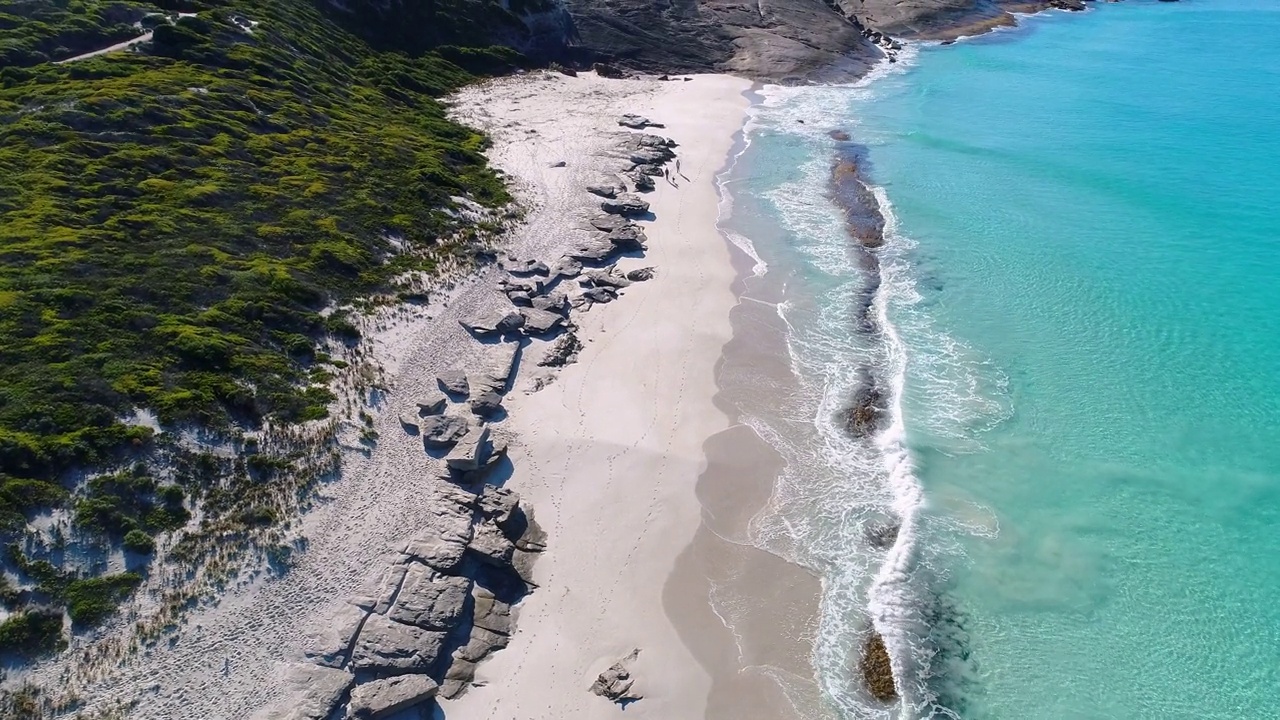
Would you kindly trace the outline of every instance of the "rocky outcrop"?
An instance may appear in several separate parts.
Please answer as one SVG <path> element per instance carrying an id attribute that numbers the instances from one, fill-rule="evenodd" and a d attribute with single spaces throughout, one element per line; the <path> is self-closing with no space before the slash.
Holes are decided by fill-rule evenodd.
<path id="1" fill-rule="evenodd" d="M 441 372 L 437 377 L 437 381 L 440 388 L 445 392 L 451 395 L 466 397 L 470 392 L 468 380 L 465 373 L 459 369 L 451 369 Z"/>
<path id="2" fill-rule="evenodd" d="M 617 662 L 597 677 L 590 689 L 594 694 L 623 705 L 642 699 L 642 695 L 634 691 L 635 680 L 630 671 L 629 666 L 638 656 L 639 650 L 637 649 Z"/>
<path id="3" fill-rule="evenodd" d="M 425 447 L 429 449 L 444 449 L 452 446 L 468 432 L 470 425 L 466 419 L 452 415 L 436 415 L 418 418 L 416 427 Z"/>
<path id="4" fill-rule="evenodd" d="M 419 705 L 435 697 L 440 686 L 430 677 L 419 675 L 407 675 L 368 682 L 360 685 L 353 691 L 348 708 L 348 717 L 360 720 L 381 720 Z"/>
<path id="5" fill-rule="evenodd" d="M 523 317 L 517 312 L 504 312 L 480 315 L 460 320 L 459 323 L 465 328 L 477 336 L 484 336 L 508 332 L 519 329 L 523 323 Z"/>
<path id="6" fill-rule="evenodd" d="M 601 208 L 604 212 L 625 217 L 638 216 L 647 213 L 649 209 L 649 203 L 641 198 L 632 194 L 624 194 L 612 199 L 605 199 L 601 204 Z"/>
<path id="7" fill-rule="evenodd" d="M 296 665 L 288 668 L 280 688 L 281 694 L 280 700 L 252 715 L 250 720 L 327 720 L 333 708 L 340 704 L 355 680 L 354 675 L 348 671 L 312 665 Z"/>
<path id="8" fill-rule="evenodd" d="M 444 632 L 430 631 L 396 622 L 384 616 L 373 614 L 365 623 L 354 646 L 351 659 L 351 667 L 355 670 L 365 670 L 394 673 L 429 673 L 438 659 L 446 637 Z"/>
<path id="9" fill-rule="evenodd" d="M 859 667 L 867 689 L 873 697 L 882 702 L 888 702 L 896 699 L 897 693 L 889 654 L 881 635 L 873 629 L 864 643 Z"/>

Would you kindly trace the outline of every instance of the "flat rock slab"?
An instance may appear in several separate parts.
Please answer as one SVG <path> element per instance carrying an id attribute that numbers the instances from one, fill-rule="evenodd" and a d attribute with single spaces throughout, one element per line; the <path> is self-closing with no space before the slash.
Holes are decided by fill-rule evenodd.
<path id="1" fill-rule="evenodd" d="M 621 126 L 637 130 L 646 128 L 651 126 L 649 119 L 640 115 L 628 113 L 618 118 L 617 123 Z"/>
<path id="2" fill-rule="evenodd" d="M 460 319 L 459 322 L 464 328 L 477 335 L 484 336 L 517 330 L 523 323 L 523 318 L 519 313 L 511 311 L 484 314 L 468 318 Z"/>
<path id="3" fill-rule="evenodd" d="M 512 610 L 510 605 L 497 599 L 495 595 L 487 589 L 478 585 L 473 588 L 472 594 L 474 601 L 474 627 L 483 629 L 501 635 L 510 635 L 513 628 Z"/>
<path id="4" fill-rule="evenodd" d="M 407 567 L 401 558 L 393 557 L 381 574 L 374 575 L 371 581 L 360 593 L 350 599 L 350 603 L 358 608 L 379 614 L 383 614 L 390 608 L 392 601 L 402 585 L 407 571 Z"/>
<path id="5" fill-rule="evenodd" d="M 537 310 L 555 312 L 563 315 L 568 313 L 569 308 L 568 297 L 562 292 L 556 291 L 546 295 L 537 297 L 532 299 L 531 307 Z M 526 325 L 530 321 L 526 315 Z M 579 264 L 579 275 L 581 271 Z"/>
<path id="6" fill-rule="evenodd" d="M 465 396 L 469 394 L 469 387 L 467 378 L 464 372 L 459 369 L 452 369 L 441 372 L 437 377 L 438 386 L 445 392 L 457 396 Z"/>
<path id="7" fill-rule="evenodd" d="M 473 534 L 472 518 L 474 511 L 474 496 L 450 485 L 442 483 L 435 487 L 430 495 L 422 500 L 429 512 L 418 535 L 403 547 L 403 554 L 441 571 L 449 571 L 455 568 L 461 560 Z"/>
<path id="8" fill-rule="evenodd" d="M 565 318 L 561 314 L 548 310 L 541 310 L 533 308 L 525 308 L 520 311 L 525 318 L 524 330 L 525 334 L 533 336 L 546 334 L 563 325 Z"/>
<path id="9" fill-rule="evenodd" d="M 443 412 L 448 403 L 448 399 L 441 391 L 427 391 L 415 401 L 420 415 L 437 415 Z M 465 383 L 465 376 L 462 381 Z"/>
<path id="10" fill-rule="evenodd" d="M 469 421 L 464 418 L 453 415 L 434 415 L 418 419 L 417 427 L 425 447 L 432 449 L 441 449 L 450 447 L 466 435 L 471 425 Z"/>
<path id="11" fill-rule="evenodd" d="M 430 630 L 449 630 L 457 624 L 463 613 L 471 587 L 471 580 L 465 577 L 444 575 L 424 566 L 415 566 L 411 570 L 395 603 L 388 614 L 389 618 L 398 622 Z"/>
<path id="12" fill-rule="evenodd" d="M 620 215 L 625 217 L 641 215 L 649 211 L 649 203 L 641 198 L 633 194 L 623 194 L 614 199 L 606 199 L 602 201 L 601 208 L 605 213 Z"/>
<path id="13" fill-rule="evenodd" d="M 492 391 L 499 393 L 504 393 L 513 376 L 519 351 L 519 343 L 513 342 L 505 342 L 496 345 L 486 359 L 486 365 L 469 376 L 469 384 L 471 389 L 476 392 Z M 524 321 L 522 314 L 522 326 Z"/>
<path id="14" fill-rule="evenodd" d="M 435 697 L 439 687 L 435 681 L 425 675 L 405 675 L 360 684 L 353 690 L 348 708 L 348 716 L 362 720 L 382 720 L 402 711 L 412 708 Z"/>
<path id="15" fill-rule="evenodd" d="M 618 191 L 617 187 L 612 185 L 599 184 L 597 185 L 591 185 L 586 187 L 587 192 L 598 196 L 604 198 L 612 199 L 616 197 Z"/>
<path id="16" fill-rule="evenodd" d="M 472 428 L 464 437 L 459 440 L 445 457 L 445 461 L 448 467 L 453 470 L 464 471 L 475 470 L 482 464 L 487 455 L 487 448 L 489 433 L 488 427 L 481 426 Z"/>
<path id="17" fill-rule="evenodd" d="M 609 232 L 606 238 L 621 251 L 627 251 L 644 250 L 648 238 L 641 227 L 633 223 L 628 223 Z"/>
<path id="18" fill-rule="evenodd" d="M 602 214 L 600 215 L 595 215 L 588 219 L 588 223 L 591 227 L 601 231 L 608 232 L 626 225 L 632 224 L 630 220 L 616 215 Z"/>
<path id="19" fill-rule="evenodd" d="M 580 241 L 573 249 L 569 251 L 568 256 L 577 260 L 589 262 L 601 262 L 611 257 L 618 251 L 616 246 L 603 237 Z"/>
<path id="20" fill-rule="evenodd" d="M 532 259 L 517 260 L 515 259 L 508 259 L 501 262 L 501 267 L 508 272 L 514 275 L 536 275 L 547 276 L 550 272 L 549 267 L 544 263 L 540 261 Z"/>
<path id="21" fill-rule="evenodd" d="M 341 701 L 354 680 L 354 676 L 346 671 L 311 665 L 297 665 L 289 668 L 281 685 L 281 699 L 251 716 L 252 720 L 326 720 Z"/>
<path id="22" fill-rule="evenodd" d="M 488 418 L 498 414 L 502 408 L 502 396 L 495 392 L 488 390 L 473 397 L 470 401 L 470 407 L 473 413 L 483 418 Z"/>
<path id="23" fill-rule="evenodd" d="M 428 630 L 395 622 L 383 616 L 371 615 L 365 624 L 354 647 L 351 664 L 353 669 L 400 672 L 429 673 L 441 651 L 447 633 Z"/>
<path id="24" fill-rule="evenodd" d="M 344 602 L 337 611 L 313 629 L 304 651 L 304 656 L 309 662 L 336 669 L 342 668 L 348 660 L 347 655 L 350 645 L 369 613 L 367 609 Z"/>

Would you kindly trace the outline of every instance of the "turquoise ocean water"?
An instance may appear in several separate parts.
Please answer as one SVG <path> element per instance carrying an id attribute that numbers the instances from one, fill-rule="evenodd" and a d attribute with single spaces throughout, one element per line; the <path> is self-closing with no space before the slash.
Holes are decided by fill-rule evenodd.
<path id="1" fill-rule="evenodd" d="M 748 128 L 748 145 L 728 179 L 733 208 L 725 226 L 761 258 L 756 286 L 774 285 L 799 384 L 788 413 L 744 406 L 744 415 L 789 461 L 772 508 L 756 527 L 759 543 L 824 573 L 823 619 L 813 661 L 827 702 L 841 718 L 1280 718 L 1280 157 L 1280 3 L 1264 0 L 1202 0 L 1172 4 L 1133 2 L 1029 18 L 1021 29 L 950 45 L 912 48 L 901 62 L 853 88 L 768 89 Z M 876 307 L 885 331 L 869 338 L 850 331 L 853 301 L 865 282 L 827 193 L 837 127 L 863 145 L 889 222 Z M 869 367 L 892 391 L 893 423 L 872 441 L 850 441 L 832 419 Z M 857 688 L 857 654 L 870 622 L 887 640 L 905 702 L 883 707 Z M 871 548 L 865 529 L 885 520 L 902 524 L 894 547 Z"/>

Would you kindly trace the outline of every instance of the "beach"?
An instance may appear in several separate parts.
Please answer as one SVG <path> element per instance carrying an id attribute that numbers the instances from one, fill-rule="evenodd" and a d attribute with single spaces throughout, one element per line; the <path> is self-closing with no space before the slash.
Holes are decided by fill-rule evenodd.
<path id="1" fill-rule="evenodd" d="M 456 717 L 613 717 L 620 709 L 586 691 L 601 672 L 638 650 L 629 666 L 640 700 L 626 710 L 636 717 L 787 717 L 789 708 L 774 688 L 722 697 L 745 661 L 730 629 L 710 605 L 708 569 L 773 567 L 780 560 L 702 532 L 704 509 L 695 490 L 700 478 L 736 465 L 725 454 L 709 468 L 704 444 L 715 436 L 733 443 L 730 417 L 715 404 L 717 365 L 732 334 L 730 312 L 736 304 L 734 250 L 717 229 L 720 200 L 716 184 L 745 118 L 747 81 L 721 76 L 699 76 L 688 82 L 611 81 L 588 78 L 555 79 L 552 92 L 539 91 L 534 114 L 524 98 L 503 108 L 481 101 L 494 120 L 492 160 L 526 188 L 548 174 L 545 168 L 564 158 L 571 168 L 590 159 L 574 149 L 582 136 L 555 121 L 557 110 L 544 104 L 551 95 L 574 105 L 573 121 L 607 125 L 621 112 L 638 113 L 666 126 L 653 131 L 676 140 L 679 169 L 673 184 L 660 181 L 646 198 L 656 219 L 644 224 L 650 243 L 644 258 L 625 259 L 619 268 L 656 267 L 654 279 L 625 288 L 620 299 L 576 318 L 584 345 L 576 364 L 565 367 L 547 388 L 509 399 L 511 429 L 519 439 L 511 451 L 514 473 L 508 485 L 530 501 L 550 540 L 534 570 L 539 589 L 524 600 L 512 645 L 479 669 L 481 686 L 443 709 Z M 720 508 L 745 508 L 740 526 L 767 500 L 771 477 L 753 495 L 745 486 L 753 480 L 749 469 L 731 479 L 745 490 Z M 538 232 L 540 214 L 558 215 L 556 182 L 547 182 L 534 193 L 547 201 L 530 220 L 527 231 Z M 501 127 L 514 119 L 538 131 L 505 138 Z M 799 569 L 801 591 L 812 605 L 817 583 Z"/>

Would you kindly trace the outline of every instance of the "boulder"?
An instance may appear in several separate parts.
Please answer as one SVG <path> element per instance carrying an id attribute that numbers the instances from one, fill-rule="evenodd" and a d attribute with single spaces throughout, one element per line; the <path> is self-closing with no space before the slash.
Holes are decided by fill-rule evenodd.
<path id="1" fill-rule="evenodd" d="M 482 417 L 490 417 L 497 414 L 502 408 L 502 396 L 491 390 L 487 390 L 475 396 L 470 401 L 470 408 L 473 413 Z"/>
<path id="2" fill-rule="evenodd" d="M 605 238 L 593 238 L 581 242 L 569 252 L 568 256 L 577 260 L 588 262 L 600 262 L 606 260 L 616 252 L 616 247 Z"/>
<path id="3" fill-rule="evenodd" d="M 425 447 L 431 449 L 443 449 L 451 446 L 464 436 L 470 427 L 470 423 L 464 418 L 451 415 L 434 415 L 418 419 L 418 429 Z"/>
<path id="4" fill-rule="evenodd" d="M 649 192 L 654 190 L 656 186 L 654 181 L 653 176 L 638 170 L 626 173 L 626 177 L 631 180 L 634 187 L 637 192 Z"/>
<path id="5" fill-rule="evenodd" d="M 484 368 L 473 373 L 470 377 L 470 387 L 478 393 L 489 391 L 505 394 L 514 372 L 520 344 L 513 342 L 507 342 L 495 345 L 487 358 Z"/>
<path id="6" fill-rule="evenodd" d="M 455 657 L 446 672 L 439 694 L 448 699 L 453 699 L 461 696 L 474 678 L 476 663 L 460 659 Z"/>
<path id="7" fill-rule="evenodd" d="M 375 575 L 370 583 L 358 594 L 349 600 L 352 605 L 362 610 L 380 614 L 387 612 L 394 597 L 401 587 L 407 571 L 408 567 L 404 562 L 394 560 L 379 575 Z"/>
<path id="8" fill-rule="evenodd" d="M 523 323 L 523 317 L 517 312 L 509 311 L 483 314 L 464 319 L 459 319 L 459 323 L 467 330 L 479 336 L 483 336 L 513 331 L 518 329 Z"/>
<path id="9" fill-rule="evenodd" d="M 526 292 L 512 292 L 507 295 L 512 304 L 518 307 L 529 307 L 532 303 L 532 296 Z"/>
<path id="10" fill-rule="evenodd" d="M 474 530 L 473 537 L 468 549 L 475 554 L 480 561 L 498 567 L 510 567 L 515 550 L 515 545 L 501 530 L 494 522 L 486 521 L 476 525 Z"/>
<path id="11" fill-rule="evenodd" d="M 642 250 L 646 249 L 647 236 L 642 227 L 633 223 L 616 228 L 608 233 L 607 238 L 617 249 L 624 252 Z"/>
<path id="12" fill-rule="evenodd" d="M 414 564 L 406 578 L 405 583 L 387 617 L 397 622 L 430 630 L 448 630 L 456 625 L 463 612 L 471 587 L 471 580 L 467 577 L 444 575 L 430 568 Z"/>
<path id="13" fill-rule="evenodd" d="M 360 720 L 381 720 L 421 704 L 435 697 L 439 688 L 438 684 L 429 677 L 422 675 L 406 675 L 378 680 L 360 684 L 353 690 L 348 707 L 348 717 Z"/>
<path id="14" fill-rule="evenodd" d="M 510 489 L 497 487 L 489 487 L 484 489 L 477 499 L 477 504 L 481 513 L 485 518 L 493 521 L 495 525 L 506 532 L 506 526 L 510 526 L 517 514 L 521 512 L 519 495 Z"/>
<path id="15" fill-rule="evenodd" d="M 487 448 L 489 433 L 489 428 L 482 426 L 473 428 L 455 444 L 451 451 L 445 457 L 446 464 L 452 470 L 465 471 L 477 469 L 487 456 Z"/>
<path id="16" fill-rule="evenodd" d="M 638 282 L 650 280 L 655 276 L 655 268 L 651 267 L 642 267 L 644 268 L 633 269 L 625 274 L 626 279 L 633 282 Z"/>
<path id="17" fill-rule="evenodd" d="M 354 677 L 350 672 L 312 665 L 296 665 L 289 668 L 279 686 L 280 700 L 260 710 L 251 716 L 251 720 L 326 720 L 340 703 L 354 681 Z"/>
<path id="18" fill-rule="evenodd" d="M 649 211 L 649 203 L 636 195 L 630 194 L 624 194 L 612 199 L 606 199 L 602 201 L 601 208 L 604 212 L 619 215 L 626 217 L 642 215 Z"/>
<path id="19" fill-rule="evenodd" d="M 606 232 L 612 231 L 624 226 L 634 224 L 629 220 L 618 215 L 604 214 L 598 214 L 588 218 L 588 224 L 595 229 Z"/>
<path id="20" fill-rule="evenodd" d="M 584 347 L 574 332 L 566 332 L 555 340 L 546 354 L 537 364 L 543 367 L 561 367 L 575 362 L 579 351 Z"/>
<path id="21" fill-rule="evenodd" d="M 420 415 L 437 415 L 443 412 L 448 403 L 448 398 L 441 392 L 432 390 L 425 393 L 417 400 L 416 405 Z M 465 384 L 465 376 L 462 379 Z"/>
<path id="22" fill-rule="evenodd" d="M 455 658 L 469 662 L 476 663 L 483 659 L 493 652 L 508 646 L 509 640 L 508 636 L 497 633 L 478 627 L 473 627 L 467 644 L 457 649 L 454 654 Z"/>
<path id="23" fill-rule="evenodd" d="M 559 327 L 563 324 L 565 318 L 561 314 L 547 310 L 540 310 L 532 308 L 521 309 L 521 311 L 525 318 L 524 331 L 526 335 L 535 336 L 546 334 Z"/>
<path id="24" fill-rule="evenodd" d="M 402 553 L 412 559 L 417 560 L 437 570 L 448 572 L 457 567 L 473 534 L 474 495 L 446 483 L 434 485 L 431 493 L 422 500 L 428 514 L 418 535 L 403 546 Z"/>
<path id="25" fill-rule="evenodd" d="M 640 148 L 629 151 L 628 160 L 636 166 L 655 166 L 657 169 L 656 173 L 645 173 L 648 174 L 662 174 L 661 165 L 675 156 L 669 149 L 656 147 L 640 147 Z"/>
<path id="26" fill-rule="evenodd" d="M 582 265 L 580 261 L 571 257 L 565 256 L 560 262 L 556 271 L 557 276 L 564 278 L 570 278 L 575 277 L 582 271 Z"/>
<path id="27" fill-rule="evenodd" d="M 648 118 L 635 114 L 627 113 L 618 118 L 618 125 L 629 128 L 638 130 L 646 128 L 650 125 Z"/>
<path id="28" fill-rule="evenodd" d="M 616 197 L 618 190 L 616 186 L 599 184 L 597 185 L 592 185 L 585 187 L 588 192 L 603 198 L 611 199 Z"/>
<path id="29" fill-rule="evenodd" d="M 604 672 L 600 674 L 590 688 L 592 693 L 618 703 L 625 703 L 640 699 L 642 696 L 632 691 L 635 681 L 629 670 L 628 666 L 638 655 L 638 649 L 629 655 L 613 665 Z"/>
<path id="30" fill-rule="evenodd" d="M 594 287 L 583 291 L 581 297 L 593 303 L 608 303 L 617 297 L 616 292 L 612 287 Z"/>
<path id="31" fill-rule="evenodd" d="M 473 609 L 473 626 L 501 635 L 510 635 L 513 628 L 513 622 L 510 605 L 497 599 L 493 592 L 476 584 L 471 591 L 474 602 Z"/>
<path id="32" fill-rule="evenodd" d="M 405 431 L 411 434 L 419 433 L 419 419 L 417 415 L 409 414 L 401 414 L 398 419 L 400 424 Z"/>
<path id="33" fill-rule="evenodd" d="M 429 673 L 437 660 L 447 633 L 428 630 L 395 622 L 383 616 L 374 614 L 370 616 L 360 634 L 353 651 L 351 664 L 354 669 L 387 672 Z"/>
<path id="34" fill-rule="evenodd" d="M 562 315 L 567 314 L 569 308 L 567 296 L 562 292 L 557 291 L 547 295 L 534 298 L 531 304 L 532 308 L 538 310 L 554 312 L 558 313 Z M 526 315 L 526 326 L 529 322 L 529 318 Z"/>
<path id="35" fill-rule="evenodd" d="M 490 442 L 491 447 L 482 465 L 474 470 L 462 472 L 457 478 L 462 485 L 480 485 L 486 482 L 490 474 L 506 454 L 508 448 L 506 441 L 491 434 Z"/>
<path id="36" fill-rule="evenodd" d="M 501 266 L 508 272 L 514 275 L 539 275 L 544 276 L 549 275 L 549 269 L 547 265 L 540 261 L 532 259 L 520 260 L 509 258 L 501 262 Z"/>
<path id="37" fill-rule="evenodd" d="M 627 73 L 620 69 L 607 63 L 598 62 L 593 64 L 592 68 L 599 77 L 611 79 L 622 79 L 628 77 Z"/>
<path id="38" fill-rule="evenodd" d="M 338 610 L 324 621 L 313 627 L 304 650 L 304 657 L 311 663 L 337 669 L 342 668 L 348 660 L 347 656 L 351 643 L 368 615 L 368 610 L 349 603 L 342 603 Z"/>
<path id="39" fill-rule="evenodd" d="M 583 277 L 579 281 L 581 284 L 584 280 L 597 287 L 603 287 L 624 288 L 630 285 L 631 281 L 617 271 L 616 266 L 612 265 L 606 268 L 584 272 Z"/>
<path id="40" fill-rule="evenodd" d="M 465 396 L 469 394 L 469 387 L 467 378 L 464 372 L 459 369 L 454 368 L 441 372 L 437 377 L 437 382 L 440 388 L 445 392 L 455 396 Z"/>

